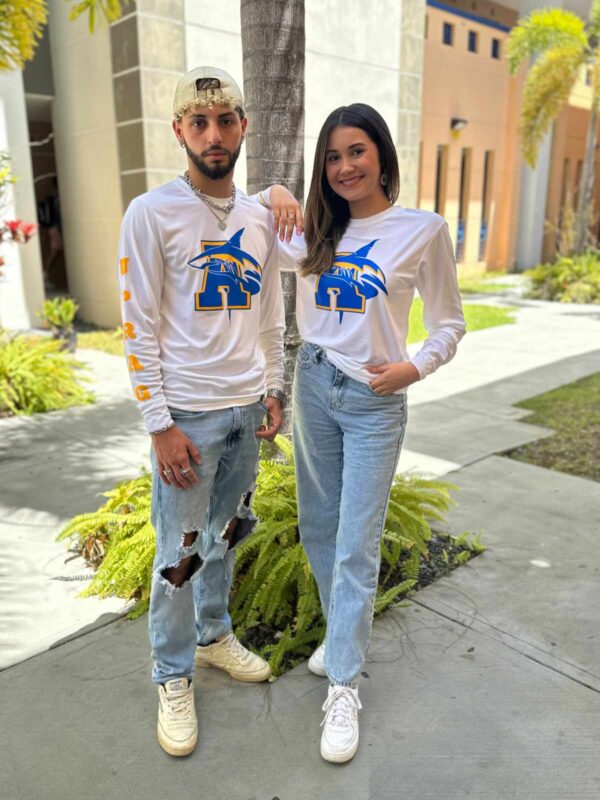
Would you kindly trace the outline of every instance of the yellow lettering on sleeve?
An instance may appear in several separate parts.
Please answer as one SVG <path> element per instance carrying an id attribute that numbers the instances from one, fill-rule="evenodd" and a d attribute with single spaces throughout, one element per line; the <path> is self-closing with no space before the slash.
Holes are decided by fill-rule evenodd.
<path id="1" fill-rule="evenodd" d="M 120 259 L 119 264 L 120 273 L 121 275 L 125 275 L 128 271 L 128 266 L 129 258 L 125 257 Z"/>
<path id="2" fill-rule="evenodd" d="M 123 330 L 124 338 L 129 339 L 136 339 L 135 329 L 133 324 L 129 322 L 125 322 L 123 325 Z"/>
<path id="3" fill-rule="evenodd" d="M 139 371 L 144 369 L 144 367 L 134 354 L 128 356 L 129 367 L 129 371 L 133 372 L 135 371 Z"/>
<path id="4" fill-rule="evenodd" d="M 131 294 L 128 290 L 124 290 L 122 294 L 122 298 L 123 302 L 126 302 L 131 299 Z"/>
<path id="5" fill-rule="evenodd" d="M 151 399 L 151 395 L 146 385 L 140 384 L 135 387 L 135 395 L 137 399 L 141 402 Z"/>

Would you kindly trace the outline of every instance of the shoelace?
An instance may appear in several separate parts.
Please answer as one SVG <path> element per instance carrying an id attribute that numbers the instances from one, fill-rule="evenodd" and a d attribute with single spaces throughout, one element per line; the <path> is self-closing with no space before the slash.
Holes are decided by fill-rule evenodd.
<path id="1" fill-rule="evenodd" d="M 166 699 L 167 713 L 169 718 L 173 721 L 187 721 L 192 719 L 192 708 L 191 697 L 187 695 L 180 697 L 174 697 L 166 695 Z"/>
<path id="2" fill-rule="evenodd" d="M 321 725 L 324 725 L 328 721 L 337 726 L 346 727 L 350 725 L 350 719 L 353 711 L 362 709 L 362 705 L 356 693 L 347 687 L 337 687 L 328 697 L 321 709 L 326 712 Z"/>
<path id="3" fill-rule="evenodd" d="M 226 649 L 233 655 L 238 657 L 241 662 L 245 662 L 249 658 L 250 654 L 233 634 L 230 638 L 226 639 L 225 644 Z"/>

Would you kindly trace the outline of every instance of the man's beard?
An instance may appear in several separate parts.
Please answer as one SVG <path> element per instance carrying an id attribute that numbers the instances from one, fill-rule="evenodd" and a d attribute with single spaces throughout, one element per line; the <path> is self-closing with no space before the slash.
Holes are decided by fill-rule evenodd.
<path id="1" fill-rule="evenodd" d="M 227 176 L 234 168 L 241 151 L 242 142 L 241 141 L 237 149 L 233 152 L 221 147 L 217 148 L 209 148 L 205 153 L 209 154 L 212 149 L 221 151 L 225 153 L 229 156 L 227 163 L 223 164 L 215 164 L 210 166 L 199 156 L 191 150 L 184 141 L 186 151 L 188 156 L 197 169 L 205 176 L 212 180 L 219 180 Z"/>

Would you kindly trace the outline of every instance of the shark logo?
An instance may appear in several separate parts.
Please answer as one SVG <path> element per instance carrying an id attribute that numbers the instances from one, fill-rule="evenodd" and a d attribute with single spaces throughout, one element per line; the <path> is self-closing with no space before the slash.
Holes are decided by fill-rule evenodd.
<path id="1" fill-rule="evenodd" d="M 367 300 L 377 296 L 379 290 L 387 294 L 385 275 L 378 265 L 367 257 L 377 239 L 353 252 L 344 252 L 336 253 L 334 262 L 329 271 L 320 275 L 316 282 L 315 301 L 318 309 L 338 311 L 340 324 L 345 312 L 364 313 Z"/>
<path id="2" fill-rule="evenodd" d="M 195 293 L 195 311 L 211 310 L 227 310 L 231 319 L 231 310 L 249 310 L 251 306 L 251 296 L 259 293 L 261 288 L 262 268 L 252 256 L 241 248 L 241 238 L 245 229 L 241 228 L 227 241 L 201 241 L 201 253 L 188 262 L 189 266 L 202 271 L 202 285 L 200 290 Z"/>

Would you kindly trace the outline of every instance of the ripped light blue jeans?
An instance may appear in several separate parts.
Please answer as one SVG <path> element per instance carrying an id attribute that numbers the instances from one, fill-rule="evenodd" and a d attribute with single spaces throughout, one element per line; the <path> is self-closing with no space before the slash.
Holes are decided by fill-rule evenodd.
<path id="1" fill-rule="evenodd" d="M 170 409 L 174 422 L 200 449 L 201 465 L 189 460 L 200 481 L 184 491 L 163 483 L 157 473 L 155 456 L 151 453 L 153 468 L 152 521 L 156 534 L 156 551 L 153 567 L 149 620 L 149 632 L 154 663 L 152 678 L 155 683 L 162 683 L 176 677 L 192 678 L 196 645 L 208 643 L 231 630 L 228 605 L 235 558 L 235 546 L 254 526 L 256 519 L 251 515 L 250 500 L 257 472 L 259 440 L 255 435 L 266 415 L 262 402 L 249 405 L 205 412 L 192 412 Z M 166 579 L 162 573 L 190 556 L 194 574 L 178 588 Z M 241 521 L 230 543 L 224 538 L 230 521 L 236 515 Z M 197 533 L 192 546 L 183 546 L 184 533 Z"/>
<path id="2" fill-rule="evenodd" d="M 333 365 L 322 348 L 304 342 L 298 353 L 295 377 L 293 416 L 300 536 L 318 585 L 323 612 L 327 623 L 325 665 L 330 682 L 355 687 L 368 650 L 380 564 L 380 541 L 406 424 L 406 394 L 377 396 L 367 384 L 352 379 Z"/>

